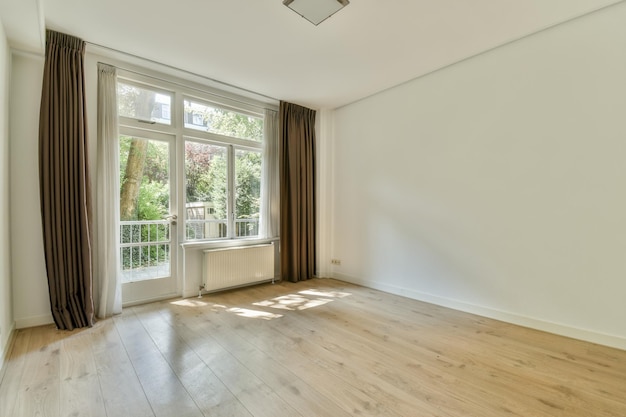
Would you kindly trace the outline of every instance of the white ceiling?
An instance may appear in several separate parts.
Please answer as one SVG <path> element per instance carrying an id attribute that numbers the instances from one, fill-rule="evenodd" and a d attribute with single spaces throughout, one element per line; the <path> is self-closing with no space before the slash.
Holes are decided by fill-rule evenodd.
<path id="1" fill-rule="evenodd" d="M 89 42 L 145 58 L 271 97 L 318 109 L 338 107 L 541 30 L 624 0 L 352 0 L 348 6 L 318 26 L 313 25 L 283 5 L 281 0 L 0 0 L 0 14 L 7 35 L 15 48 L 42 53 L 45 27 L 77 36 Z"/>

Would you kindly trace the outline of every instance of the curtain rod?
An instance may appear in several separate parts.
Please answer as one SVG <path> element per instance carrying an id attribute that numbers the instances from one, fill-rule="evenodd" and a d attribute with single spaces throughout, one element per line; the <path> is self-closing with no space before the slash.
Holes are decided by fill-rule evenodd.
<path id="1" fill-rule="evenodd" d="M 258 97 L 262 97 L 269 100 L 280 102 L 280 100 L 276 98 L 227 83 L 199 74 L 147 58 L 138 55 L 88 41 L 84 41 L 89 45 L 115 53 L 120 54 L 162 67 L 191 76 L 199 78 L 221 86 L 245 93 L 251 94 Z M 117 67 L 123 70 L 145 76 L 149 74 L 146 74 L 141 73 L 134 69 Z M 162 81 L 171 82 L 171 80 L 160 80 Z M 159 78 L 157 77 L 152 77 L 153 78 Z"/>

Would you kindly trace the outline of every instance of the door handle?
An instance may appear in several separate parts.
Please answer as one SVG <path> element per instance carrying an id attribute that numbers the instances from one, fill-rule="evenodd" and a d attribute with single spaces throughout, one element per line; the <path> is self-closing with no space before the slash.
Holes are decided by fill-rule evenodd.
<path id="1" fill-rule="evenodd" d="M 177 224 L 176 219 L 177 221 L 177 216 L 176 214 L 172 214 L 165 217 L 164 216 L 164 220 L 168 220 L 172 226 Z"/>

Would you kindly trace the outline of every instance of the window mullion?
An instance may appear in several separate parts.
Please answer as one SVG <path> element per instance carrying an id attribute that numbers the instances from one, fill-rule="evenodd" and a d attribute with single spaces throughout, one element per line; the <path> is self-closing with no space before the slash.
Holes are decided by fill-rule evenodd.
<path id="1" fill-rule="evenodd" d="M 229 144 L 228 149 L 228 200 L 227 204 L 228 216 L 228 228 L 229 232 L 228 234 L 229 238 L 236 238 L 235 226 L 236 228 L 235 215 L 235 163 L 234 146 Z"/>

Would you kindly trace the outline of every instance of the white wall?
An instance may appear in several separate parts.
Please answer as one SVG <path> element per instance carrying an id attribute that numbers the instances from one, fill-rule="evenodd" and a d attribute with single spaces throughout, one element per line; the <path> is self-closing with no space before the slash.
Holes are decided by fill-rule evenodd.
<path id="1" fill-rule="evenodd" d="M 626 3 L 618 5 L 501 47 L 335 111 L 334 118 L 332 221 L 332 258 L 341 259 L 341 267 L 331 267 L 332 276 L 452 307 L 597 342 L 626 348 L 626 256 Z"/>
<path id="2" fill-rule="evenodd" d="M 11 178 L 11 219 L 12 237 L 11 241 L 14 315 L 17 328 L 35 326 L 52 322 L 44 257 L 39 194 L 38 143 L 39 112 L 44 59 L 35 55 L 13 52 L 12 59 L 10 134 Z"/>
<path id="3" fill-rule="evenodd" d="M 0 368 L 2 363 L 11 332 L 14 326 L 11 296 L 11 269 L 10 242 L 9 171 L 9 102 L 10 54 L 4 29 L 0 21 Z"/>

